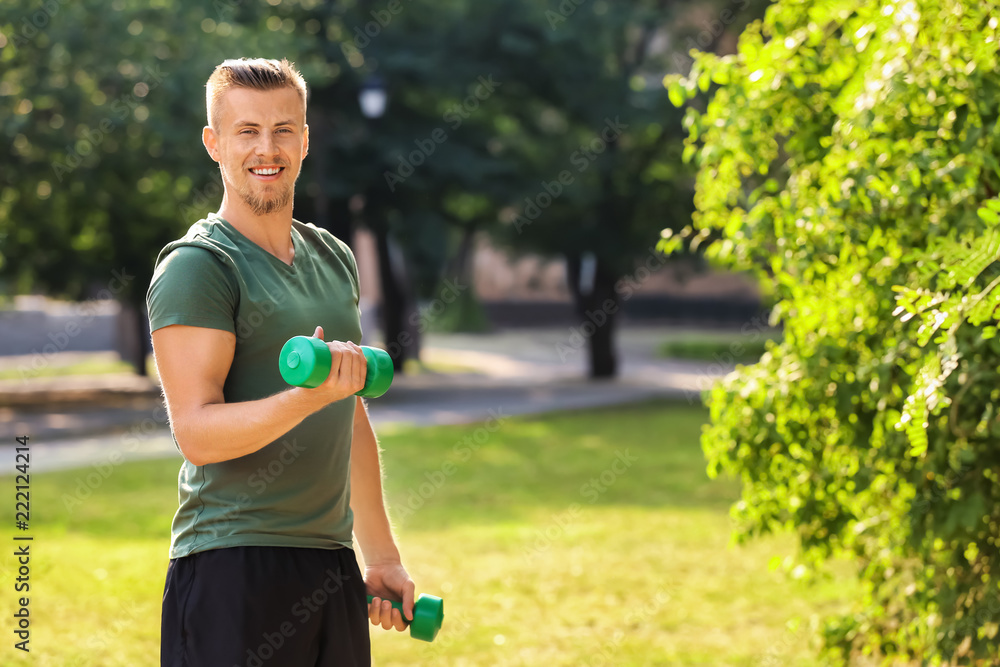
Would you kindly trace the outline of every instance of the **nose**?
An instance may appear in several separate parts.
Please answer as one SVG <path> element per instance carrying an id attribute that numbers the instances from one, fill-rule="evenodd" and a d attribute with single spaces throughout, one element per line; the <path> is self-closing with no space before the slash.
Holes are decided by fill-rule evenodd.
<path id="1" fill-rule="evenodd" d="M 259 136 L 261 137 L 256 144 L 255 151 L 259 156 L 272 156 L 278 154 L 277 144 L 272 133 L 268 132 L 262 132 Z"/>

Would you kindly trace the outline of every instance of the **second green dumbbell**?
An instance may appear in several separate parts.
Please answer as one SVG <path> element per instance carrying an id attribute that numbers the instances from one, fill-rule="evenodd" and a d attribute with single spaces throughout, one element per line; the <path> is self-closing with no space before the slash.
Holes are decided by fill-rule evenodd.
<path id="1" fill-rule="evenodd" d="M 412 638 L 430 642 L 434 640 L 443 623 L 443 600 L 439 597 L 422 593 L 414 603 L 413 610 L 413 619 L 410 623 L 410 633 Z M 402 603 L 395 601 L 390 601 L 393 607 L 399 610 L 405 622 L 406 618 L 402 609 Z M 373 596 L 369 595 L 367 597 L 369 604 L 373 601 Z"/>
<path id="2" fill-rule="evenodd" d="M 315 337 L 295 336 L 285 343 L 279 355 L 279 369 L 282 377 L 289 385 L 311 388 L 317 387 L 324 382 L 330 373 L 332 358 L 329 348 L 325 342 Z M 377 398 L 387 391 L 392 381 L 394 372 L 391 358 L 387 352 L 381 349 L 361 346 L 367 361 L 367 372 L 364 386 L 356 395 L 368 398 Z"/>

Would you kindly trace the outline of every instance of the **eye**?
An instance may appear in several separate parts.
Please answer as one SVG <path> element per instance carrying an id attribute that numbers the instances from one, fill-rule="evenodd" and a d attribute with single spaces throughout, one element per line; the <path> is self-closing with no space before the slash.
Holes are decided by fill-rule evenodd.
<path id="1" fill-rule="evenodd" d="M 280 128 L 279 127 L 278 132 L 292 133 L 292 130 L 289 128 Z"/>
<path id="2" fill-rule="evenodd" d="M 247 134 L 254 133 L 254 130 L 247 128 L 242 130 L 238 133 L 241 135 Z"/>

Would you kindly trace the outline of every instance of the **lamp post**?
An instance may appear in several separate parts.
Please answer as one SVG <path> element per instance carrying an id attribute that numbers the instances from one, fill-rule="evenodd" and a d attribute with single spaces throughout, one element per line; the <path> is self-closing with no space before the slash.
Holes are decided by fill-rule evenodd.
<path id="1" fill-rule="evenodd" d="M 406 359 L 419 357 L 419 341 L 418 332 L 407 324 L 412 308 L 404 277 L 406 271 L 401 253 L 390 238 L 388 225 L 384 219 L 380 219 L 382 207 L 378 199 L 381 193 L 377 184 L 367 188 L 364 204 L 368 226 L 375 233 L 382 295 L 380 314 L 385 347 L 392 359 L 395 371 L 401 372 Z M 385 82 L 380 77 L 373 75 L 363 81 L 358 93 L 358 102 L 363 116 L 375 127 L 384 114 L 388 103 L 388 94 Z M 375 161 L 379 166 L 378 172 L 382 172 L 380 159 Z"/>
<path id="2" fill-rule="evenodd" d="M 373 75 L 363 82 L 359 91 L 358 98 L 362 113 L 367 119 L 375 119 L 380 118 L 384 114 L 388 99 L 387 90 L 383 81 L 380 77 Z"/>

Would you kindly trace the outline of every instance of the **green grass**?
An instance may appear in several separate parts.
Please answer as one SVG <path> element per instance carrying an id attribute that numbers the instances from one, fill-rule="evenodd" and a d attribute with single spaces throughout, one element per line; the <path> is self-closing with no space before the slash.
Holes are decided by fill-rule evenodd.
<path id="1" fill-rule="evenodd" d="M 701 332 L 676 334 L 659 345 L 658 352 L 661 357 L 670 358 L 700 360 L 727 363 L 756 363 L 766 350 L 766 344 L 768 340 L 781 341 L 781 332 L 754 330 L 748 333 L 735 332 Z"/>
<path id="2" fill-rule="evenodd" d="M 705 410 L 665 403 L 448 427 L 381 431 L 387 492 L 404 560 L 419 590 L 445 597 L 445 627 L 432 645 L 373 628 L 373 652 L 375 665 L 814 665 L 810 627 L 815 616 L 841 609 L 858 588 L 847 575 L 812 587 L 768 570 L 769 557 L 792 550 L 790 536 L 759 540 L 746 547 L 730 547 L 728 508 L 739 492 L 734 481 L 707 479 L 698 441 Z M 29 659 L 13 649 L 10 632 L 0 647 L 2 665 L 137 667 L 157 664 L 159 617 L 170 520 L 176 500 L 176 460 L 122 464 L 83 502 L 69 510 L 63 501 L 93 469 L 32 475 L 32 652 Z M 16 604 L 12 586 L 12 548 L 0 556 L 1 612 L 7 629 Z M 5 525 L 12 526 L 13 501 L 0 508 Z M 12 478 L 3 478 L 4 497 L 13 498 Z"/>

